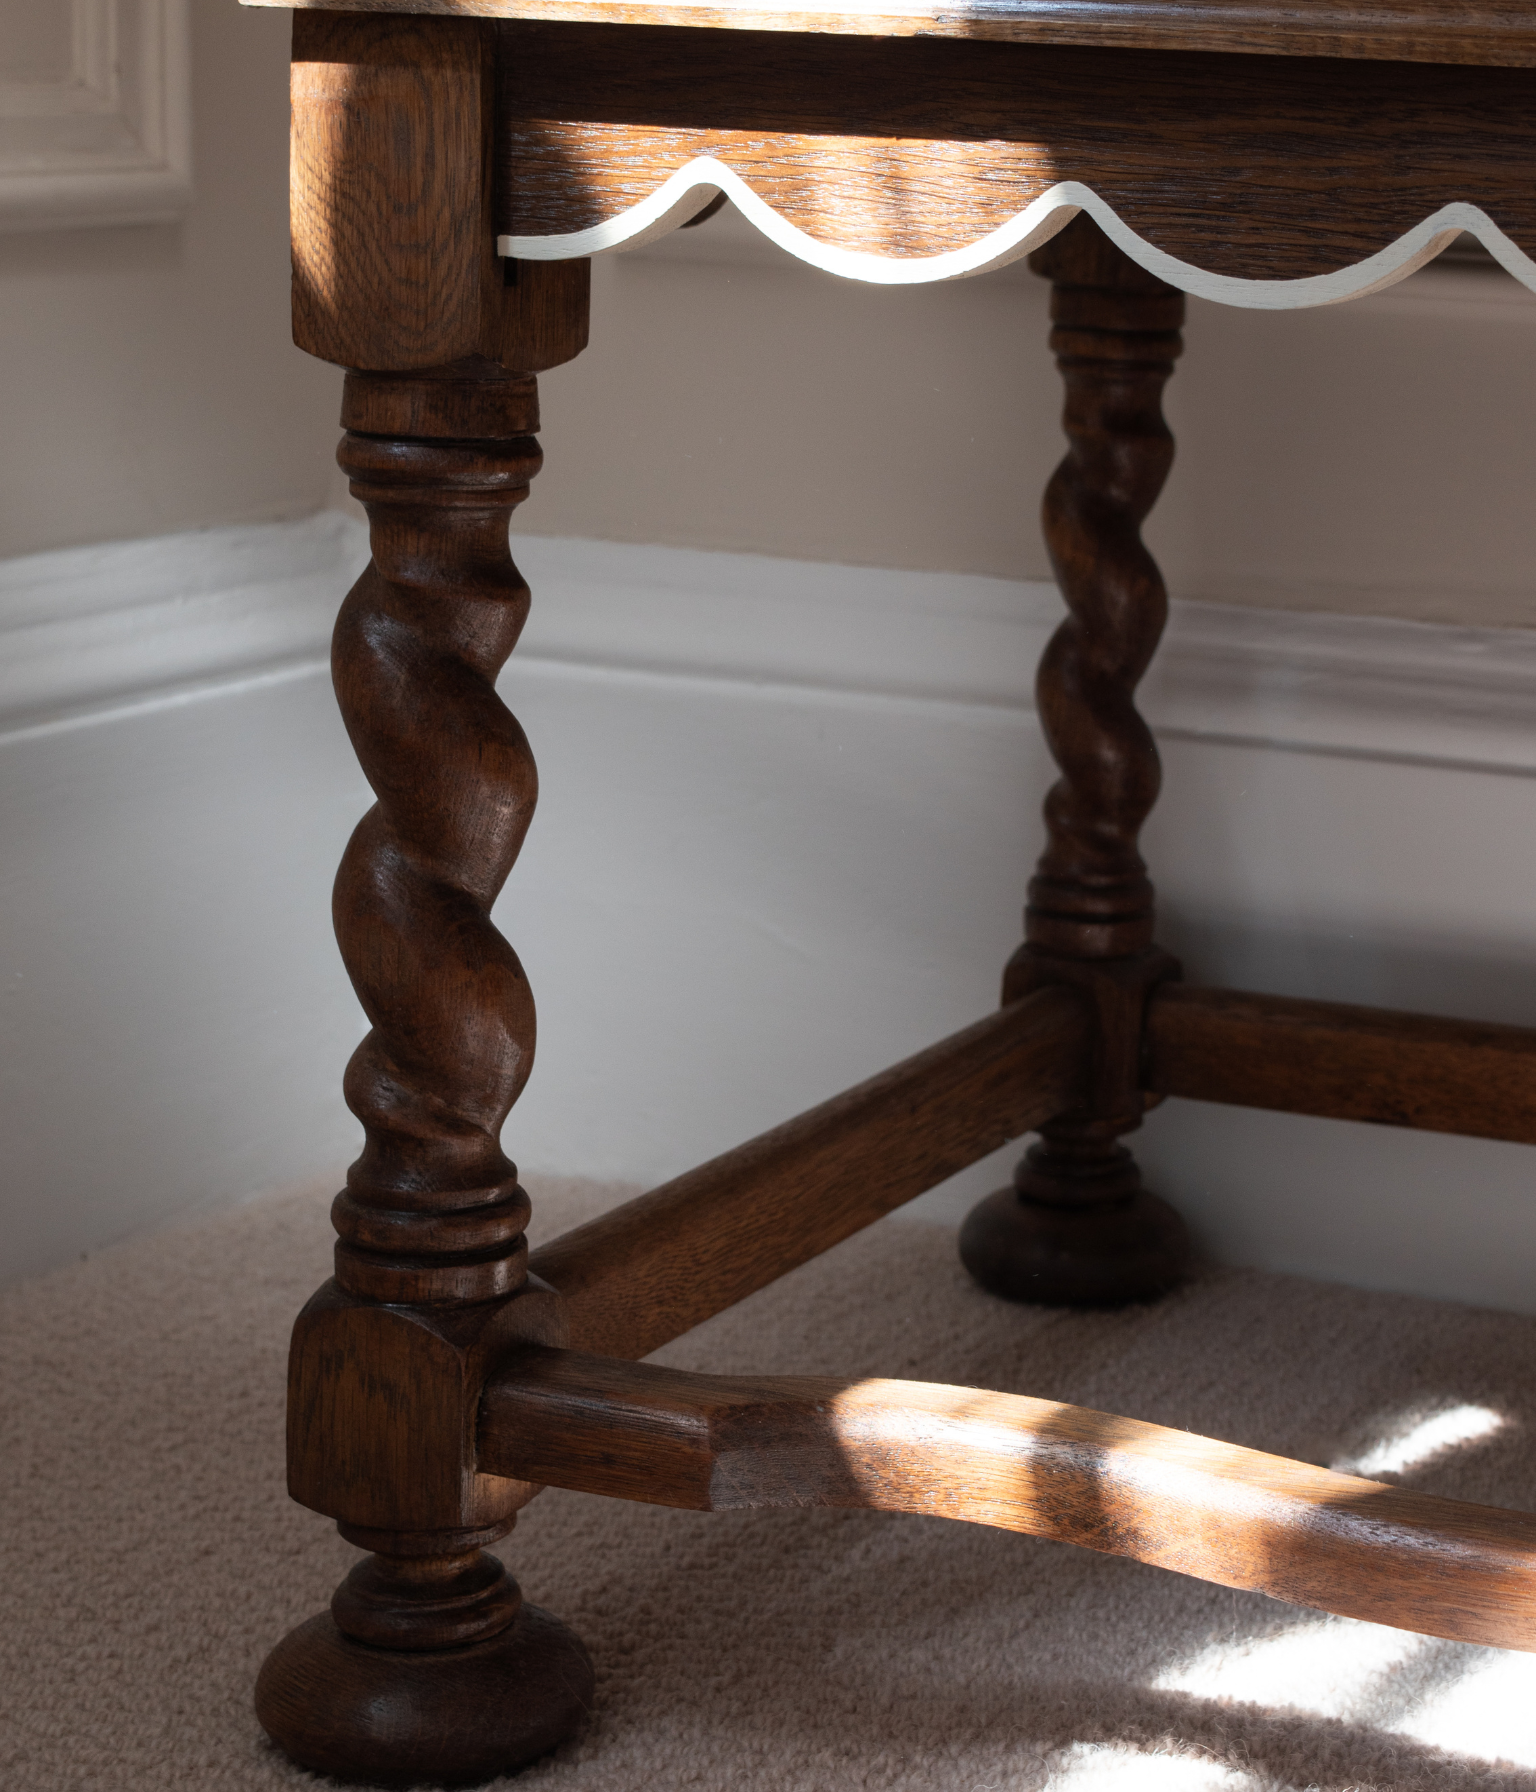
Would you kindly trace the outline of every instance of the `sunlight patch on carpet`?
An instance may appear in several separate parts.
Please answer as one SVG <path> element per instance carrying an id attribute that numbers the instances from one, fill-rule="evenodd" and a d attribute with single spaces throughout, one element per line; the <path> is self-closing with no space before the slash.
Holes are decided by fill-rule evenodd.
<path id="1" fill-rule="evenodd" d="M 1345 1618 L 1325 1618 L 1298 1622 L 1284 1631 L 1247 1642 L 1227 1638 L 1159 1674 L 1152 1684 L 1159 1690 L 1178 1691 L 1203 1697 L 1303 1710 L 1321 1717 L 1368 1718 L 1369 1694 L 1382 1677 L 1427 1645 L 1423 1636 Z"/>
<path id="2" fill-rule="evenodd" d="M 1502 1430 L 1507 1422 L 1504 1416 L 1485 1406 L 1462 1403 L 1400 1426 L 1360 1456 L 1342 1458 L 1330 1465 L 1335 1471 L 1371 1478 L 1388 1473 L 1400 1474 L 1421 1468 L 1455 1449 L 1487 1439 Z"/>
<path id="3" fill-rule="evenodd" d="M 1153 1754 L 1125 1745 L 1075 1744 L 1057 1756 L 1046 1784 L 1051 1792 L 1260 1792 L 1261 1782 L 1250 1774 L 1234 1770 L 1214 1761 L 1183 1755 Z"/>
<path id="4" fill-rule="evenodd" d="M 1536 1767 L 1536 1655 L 1490 1650 L 1485 1661 L 1437 1694 L 1425 1700 L 1392 1727 L 1393 1732 L 1459 1754 L 1518 1767 Z"/>

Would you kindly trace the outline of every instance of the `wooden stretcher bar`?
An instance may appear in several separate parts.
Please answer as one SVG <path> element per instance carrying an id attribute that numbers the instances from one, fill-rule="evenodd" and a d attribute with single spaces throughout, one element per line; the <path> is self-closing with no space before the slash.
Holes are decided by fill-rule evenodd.
<path id="1" fill-rule="evenodd" d="M 1369 1122 L 1536 1144 L 1536 1030 L 1276 996 L 1167 983 L 1150 1000 L 1143 1085 L 1153 1093 L 1288 1112 Z"/>
<path id="2" fill-rule="evenodd" d="M 721 1377 L 528 1346 L 502 1363 L 482 1394 L 479 1463 L 482 1472 L 690 1510 L 853 1507 L 962 1519 L 1101 1550 L 1299 1605 L 1460 1641 L 1536 1652 L 1536 1515 L 1442 1499 L 1164 1427 L 1037 1398 L 919 1382 L 781 1377 Z"/>
<path id="3" fill-rule="evenodd" d="M 737 1302 L 1001 1146 L 1065 1110 L 1081 1090 L 1091 1049 L 1092 1013 L 1080 992 L 1060 987 L 1040 990 L 763 1135 L 723 1154 L 532 1253 L 528 1267 L 564 1296 L 574 1345 L 610 1355 L 640 1357 Z"/>

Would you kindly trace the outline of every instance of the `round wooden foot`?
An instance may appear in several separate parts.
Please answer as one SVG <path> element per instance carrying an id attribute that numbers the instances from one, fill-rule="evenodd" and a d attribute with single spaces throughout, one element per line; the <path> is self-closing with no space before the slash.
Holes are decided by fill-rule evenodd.
<path id="1" fill-rule="evenodd" d="M 570 1629 L 544 1610 L 524 1604 L 511 1625 L 489 1639 L 461 1648 L 419 1653 L 372 1647 L 344 1636 L 328 1612 L 292 1630 L 269 1655 L 257 1679 L 256 1713 L 264 1729 L 296 1764 L 337 1779 L 381 1786 L 473 1785 L 522 1766 L 548 1752 L 582 1725 L 593 1703 L 593 1668 L 585 1647 Z"/>
<path id="2" fill-rule="evenodd" d="M 1021 1165 L 1015 1186 L 989 1195 L 970 1212 L 960 1230 L 959 1251 L 966 1269 L 986 1289 L 1010 1300 L 1069 1307 L 1115 1307 L 1159 1298 L 1188 1277 L 1192 1250 L 1185 1223 L 1169 1204 L 1141 1187 L 1131 1154 L 1119 1145 L 1100 1146 L 1091 1156 L 1080 1148 L 1068 1154 L 1044 1144 L 1035 1146 Z"/>

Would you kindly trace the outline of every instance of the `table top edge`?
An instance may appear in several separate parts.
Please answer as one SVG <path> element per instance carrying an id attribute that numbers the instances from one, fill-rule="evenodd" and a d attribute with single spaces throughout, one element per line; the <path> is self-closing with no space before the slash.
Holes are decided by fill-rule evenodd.
<path id="1" fill-rule="evenodd" d="M 1393 0 L 1391 5 L 1372 5 L 1369 0 L 1132 0 L 963 0 L 935 7 L 930 0 L 873 0 L 863 9 L 808 0 L 239 0 L 242 5 L 284 9 L 400 13 L 487 19 L 576 22 L 870 36 L 932 36 L 974 40 L 1516 67 L 1536 66 L 1536 0 Z"/>

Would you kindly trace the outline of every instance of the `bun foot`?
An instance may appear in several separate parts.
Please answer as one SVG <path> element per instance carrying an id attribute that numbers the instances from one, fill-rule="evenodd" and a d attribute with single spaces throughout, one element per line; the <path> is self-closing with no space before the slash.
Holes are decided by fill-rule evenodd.
<path id="1" fill-rule="evenodd" d="M 968 1272 L 986 1290 L 1009 1300 L 1054 1306 L 1110 1308 L 1157 1299 L 1188 1278 L 1192 1250 L 1185 1224 L 1171 1205 L 1143 1189 L 1110 1204 L 1069 1207 L 1033 1202 L 1009 1187 L 984 1198 L 968 1215 L 959 1234 L 959 1253 Z"/>
<path id="2" fill-rule="evenodd" d="M 296 1765 L 339 1779 L 384 1787 L 478 1784 L 543 1756 L 582 1726 L 592 1706 L 594 1677 L 590 1656 L 573 1632 L 549 1613 L 525 1603 L 507 1629 L 466 1647 L 417 1653 L 370 1646 L 343 1635 L 328 1612 L 292 1630 L 269 1655 L 257 1679 L 255 1711 L 264 1729 Z"/>

